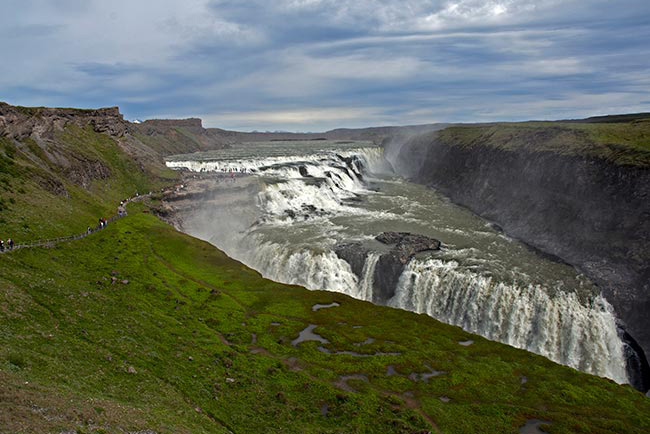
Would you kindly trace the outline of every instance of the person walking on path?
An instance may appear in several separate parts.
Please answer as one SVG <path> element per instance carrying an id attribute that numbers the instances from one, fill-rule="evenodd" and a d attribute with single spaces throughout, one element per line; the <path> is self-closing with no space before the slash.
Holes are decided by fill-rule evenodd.
<path id="1" fill-rule="evenodd" d="M 0 252 L 4 252 L 4 244 L 3 240 L 0 240 Z"/>
<path id="2" fill-rule="evenodd" d="M 8 244 L 9 250 L 13 250 L 14 246 L 14 241 L 10 238 L 8 238 Z"/>

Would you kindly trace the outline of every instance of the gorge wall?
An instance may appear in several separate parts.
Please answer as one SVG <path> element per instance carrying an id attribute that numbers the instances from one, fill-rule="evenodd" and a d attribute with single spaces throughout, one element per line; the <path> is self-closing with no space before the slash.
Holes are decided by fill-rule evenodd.
<path id="1" fill-rule="evenodd" d="M 574 265 L 601 287 L 605 296 L 615 308 L 626 329 L 639 343 L 646 354 L 650 354 L 650 170 L 647 151 L 639 146 L 598 143 L 604 131 L 591 126 L 485 126 L 456 127 L 403 140 L 386 140 L 386 154 L 398 173 L 416 182 L 436 188 L 455 202 L 498 224 L 507 234 L 524 241 L 531 246 Z M 630 128 L 640 130 L 641 141 L 649 137 L 650 124 L 646 121 Z M 606 136 L 610 139 L 621 130 L 619 125 Z"/>

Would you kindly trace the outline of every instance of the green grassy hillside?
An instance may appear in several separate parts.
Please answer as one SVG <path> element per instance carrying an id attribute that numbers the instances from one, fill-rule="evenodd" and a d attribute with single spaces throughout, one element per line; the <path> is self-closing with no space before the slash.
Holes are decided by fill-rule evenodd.
<path id="1" fill-rule="evenodd" d="M 515 432 L 528 418 L 550 420 L 549 433 L 649 432 L 650 428 L 650 401 L 634 389 L 564 367 L 538 356 L 477 337 L 426 316 L 374 305 L 334 293 L 311 291 L 268 281 L 208 244 L 182 234 L 132 205 L 129 217 L 88 238 L 49 249 L 21 250 L 0 258 L 0 375 L 4 385 L 0 407 L 1 432 L 108 432 L 150 430 L 157 432 L 378 432 L 423 432 L 476 433 Z M 330 341 L 328 345 L 310 341 L 293 346 L 292 342 L 308 324 L 316 325 L 314 332 Z M 422 382 L 413 380 L 432 369 L 446 372 Z M 312 311 L 313 304 L 337 301 L 341 306 Z M 332 352 L 349 351 L 367 355 L 327 354 L 316 349 L 320 344 Z M 467 347 L 458 343 L 469 339 L 475 342 Z"/>
<path id="2" fill-rule="evenodd" d="M 461 146 L 477 146 L 484 145 L 506 150 L 524 149 L 531 152 L 548 151 L 568 155 L 587 155 L 605 159 L 614 163 L 644 167 L 650 167 L 650 119 L 639 119 L 629 122 L 607 123 L 538 122 L 505 123 L 482 125 L 453 126 L 438 132 L 438 138 L 446 143 Z"/>
<path id="3" fill-rule="evenodd" d="M 100 217 L 109 217 L 115 214 L 119 201 L 136 193 L 157 189 L 176 180 L 179 174 L 165 168 L 162 162 L 149 161 L 145 164 L 137 161 L 123 150 L 115 139 L 105 134 L 96 133 L 90 126 L 84 128 L 72 125 L 57 133 L 51 142 L 39 144 L 30 138 L 19 141 L 0 136 L 0 239 L 11 237 L 19 243 L 45 238 L 51 238 L 83 232 L 88 226 L 95 226 Z"/>

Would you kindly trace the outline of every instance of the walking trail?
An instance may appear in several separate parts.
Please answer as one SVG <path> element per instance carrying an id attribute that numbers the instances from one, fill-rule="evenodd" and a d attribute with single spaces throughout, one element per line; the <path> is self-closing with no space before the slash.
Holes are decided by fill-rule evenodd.
<path id="1" fill-rule="evenodd" d="M 20 249 L 40 247 L 52 247 L 58 244 L 81 239 L 104 229 L 106 226 L 100 225 L 96 227 L 79 234 L 52 239 L 45 239 L 17 244 L 10 250 L 6 245 L 4 250 L 0 252 L 0 254 L 6 254 Z M 127 216 L 126 206 L 128 203 L 140 201 L 151 196 L 152 192 L 150 192 L 145 194 L 132 196 L 118 206 L 116 215 L 106 220 L 106 223 L 111 223 Z M 170 190 L 167 188 L 160 191 L 163 192 Z M 176 185 L 174 189 L 179 188 Z"/>

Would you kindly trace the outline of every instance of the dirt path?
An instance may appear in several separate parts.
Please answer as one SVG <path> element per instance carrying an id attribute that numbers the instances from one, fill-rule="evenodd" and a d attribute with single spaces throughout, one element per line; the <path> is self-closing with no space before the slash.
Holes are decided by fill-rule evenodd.
<path id="1" fill-rule="evenodd" d="M 52 239 L 39 240 L 28 243 L 17 244 L 11 249 L 5 246 L 4 250 L 0 251 L 0 254 L 7 254 L 21 249 L 41 247 L 52 247 L 62 243 L 79 240 L 98 232 L 106 227 L 99 226 L 89 231 L 86 231 L 80 234 Z M 135 196 L 128 199 L 121 205 L 117 206 L 118 213 L 106 221 L 107 224 L 114 222 L 122 218 L 127 216 L 126 207 L 128 203 L 136 202 L 149 197 L 151 193 Z"/>

